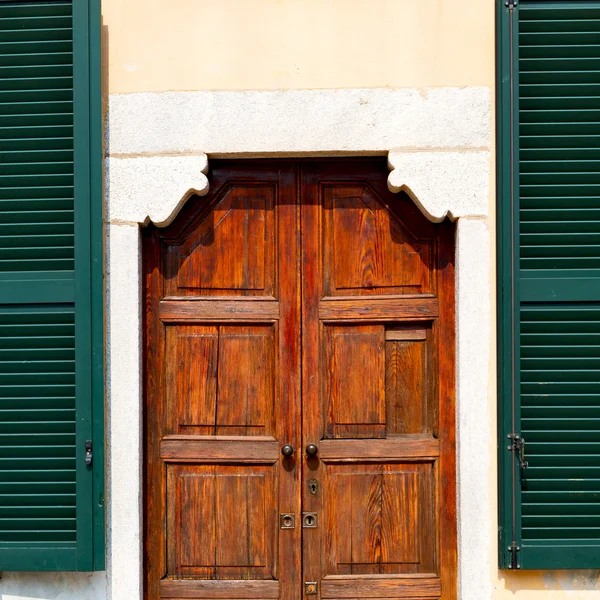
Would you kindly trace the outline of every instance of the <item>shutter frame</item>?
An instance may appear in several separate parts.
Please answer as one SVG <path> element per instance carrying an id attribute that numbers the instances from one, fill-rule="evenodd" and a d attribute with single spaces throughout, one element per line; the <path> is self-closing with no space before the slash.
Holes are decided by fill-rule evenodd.
<path id="1" fill-rule="evenodd" d="M 0 0 L 0 7 L 41 13 L 41 20 L 58 6 L 72 4 L 73 58 L 73 91 L 74 271 L 0 273 L 0 312 L 16 309 L 26 312 L 35 309 L 51 314 L 61 309 L 74 312 L 75 444 L 74 454 L 75 488 L 75 537 L 68 533 L 70 541 L 60 541 L 48 538 L 48 542 L 0 541 L 0 571 L 83 571 L 102 570 L 105 566 L 104 483 L 104 375 L 103 258 L 102 137 L 100 69 L 100 0 L 12 1 Z M 93 465 L 91 469 L 85 466 L 85 440 L 93 440 Z M 21 526 L 8 522 L 8 528 Z"/>
<path id="2" fill-rule="evenodd" d="M 566 446 L 575 442 L 569 418 L 584 416 L 570 398 L 555 400 L 556 390 L 546 386 L 547 397 L 538 409 L 534 402 L 543 393 L 530 390 L 541 383 L 568 386 L 568 380 L 593 382 L 593 368 L 583 377 L 575 371 L 578 362 L 599 360 L 592 351 L 565 339 L 576 331 L 590 332 L 598 320 L 583 315 L 583 307 L 600 310 L 600 271 L 594 273 L 578 268 L 577 256 L 588 256 L 584 235 L 578 254 L 568 255 L 569 249 L 556 245 L 548 250 L 548 258 L 531 241 L 538 230 L 548 237 L 549 207 L 532 205 L 545 210 L 539 218 L 527 212 L 532 206 L 530 197 L 537 194 L 544 203 L 542 190 L 545 182 L 538 163 L 532 164 L 526 161 L 540 160 L 532 150 L 537 142 L 525 137 L 519 139 L 519 129 L 514 134 L 515 205 L 512 221 L 510 202 L 510 80 L 515 88 L 515 123 L 519 121 L 519 69 L 523 74 L 524 110 L 542 111 L 534 105 L 537 90 L 530 85 L 535 80 L 546 84 L 545 73 L 531 75 L 526 60 L 532 54 L 540 59 L 542 50 L 524 44 L 523 64 L 519 62 L 519 13 L 536 16 L 534 11 L 553 10 L 552 20 L 558 19 L 555 10 L 560 9 L 560 19 L 571 17 L 578 11 L 579 19 L 594 17 L 600 20 L 600 1 L 592 0 L 566 3 L 549 0 L 520 0 L 515 10 L 514 73 L 509 67 L 509 12 L 503 1 L 497 3 L 497 182 L 498 370 L 499 568 L 512 569 L 510 548 L 514 540 L 518 547 L 517 564 L 519 569 L 575 569 L 600 567 L 600 535 L 583 539 L 592 534 L 576 532 L 560 523 L 566 518 L 576 523 L 586 514 L 572 499 L 583 490 L 591 490 L 584 478 L 579 488 L 563 471 L 576 468 L 579 460 L 600 470 L 600 456 L 592 454 L 564 461 L 556 449 L 559 440 L 566 440 Z M 507 448 L 511 431 L 530 439 L 530 468 L 521 472 L 514 455 Z M 515 285 L 515 348 L 513 353 L 511 334 L 511 285 Z M 534 127 L 528 126 L 530 116 L 525 112 L 525 135 L 544 135 L 544 121 Z M 592 387 L 585 385 L 586 407 L 600 409 L 600 401 L 593 403 Z M 551 150 L 544 155 L 543 161 L 565 161 L 564 155 Z M 532 29 L 543 26 L 543 20 L 525 28 L 524 40 L 535 40 Z M 544 506 L 552 495 L 565 489 L 564 497 L 549 508 Z M 521 182 L 531 186 L 528 191 L 519 185 L 519 167 L 525 165 L 526 173 Z M 581 170 L 574 164 L 559 162 L 571 170 L 569 182 Z M 552 195 L 553 207 L 567 206 L 559 193 Z M 511 388 L 515 385 L 515 422 L 513 428 Z M 552 371 L 546 364 L 554 364 L 564 380 L 553 378 Z M 581 358 L 570 364 L 568 352 L 579 352 Z M 566 219 L 555 231 L 562 233 L 571 225 Z M 595 499 L 598 510 L 592 509 L 594 520 L 600 519 L 600 503 Z M 560 114 L 560 101 L 552 99 L 549 104 Z M 544 267 L 543 260 L 530 259 L 537 256 L 552 262 L 552 267 Z M 589 36 L 593 26 L 590 22 L 581 29 Z M 535 322 L 545 311 L 548 316 L 542 325 Z M 560 61 L 560 50 L 552 50 L 549 55 Z M 590 231 L 594 221 L 587 221 L 581 231 Z M 516 492 L 513 497 L 512 474 L 517 476 Z M 548 70 L 554 78 L 558 69 L 552 63 Z M 573 104 L 574 109 L 587 101 L 580 98 Z M 514 383 L 511 371 L 512 360 L 516 362 Z M 522 143 L 528 152 L 518 159 Z M 523 238 L 519 230 L 521 220 L 525 223 Z M 567 72 L 569 60 L 559 63 Z M 557 392 L 568 396 L 573 393 L 573 383 L 568 392 Z M 516 514 L 516 526 L 513 533 L 513 508 Z M 515 246 L 515 255 L 511 257 L 510 242 Z M 585 160 L 586 149 L 576 159 Z M 571 415 L 560 419 L 561 410 Z M 563 19 L 559 27 L 569 29 Z M 588 475 L 590 486 L 595 476 Z M 576 119 L 586 120 L 580 112 Z M 558 362 L 547 361 L 548 355 Z M 594 435 L 591 427 L 586 434 Z M 519 257 L 523 247 L 523 262 Z"/>

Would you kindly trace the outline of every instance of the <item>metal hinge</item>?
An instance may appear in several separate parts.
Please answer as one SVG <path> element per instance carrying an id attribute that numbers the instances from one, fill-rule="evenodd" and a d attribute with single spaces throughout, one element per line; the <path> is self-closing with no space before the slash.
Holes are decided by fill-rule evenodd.
<path id="1" fill-rule="evenodd" d="M 513 543 L 507 548 L 511 556 L 510 563 L 510 569 L 515 570 L 520 569 L 520 565 L 518 562 L 518 558 L 517 554 L 520 550 L 520 547 Z"/>
<path id="2" fill-rule="evenodd" d="M 508 434 L 507 437 L 511 442 L 507 447 L 508 450 L 514 453 L 518 460 L 520 466 L 522 470 L 528 468 L 529 464 L 525 459 L 525 439 L 517 434 Z"/>

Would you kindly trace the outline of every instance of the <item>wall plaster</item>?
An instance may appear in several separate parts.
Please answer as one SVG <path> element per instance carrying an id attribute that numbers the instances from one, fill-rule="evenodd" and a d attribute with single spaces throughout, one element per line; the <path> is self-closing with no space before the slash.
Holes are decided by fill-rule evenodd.
<path id="1" fill-rule="evenodd" d="M 108 600 L 142 600 L 142 374 L 140 226 L 151 221 L 162 227 L 170 223 L 191 193 L 205 194 L 208 190 L 207 157 L 387 155 L 391 171 L 388 182 L 391 191 L 407 190 L 427 217 L 438 222 L 446 215 L 457 220 L 457 350 L 459 577 L 460 600 L 487 600 L 491 598 L 492 546 L 493 524 L 486 516 L 490 500 L 489 437 L 489 351 L 491 330 L 490 291 L 490 235 L 486 220 L 490 190 L 490 92 L 486 87 L 415 90 L 333 90 L 262 92 L 189 92 L 110 96 L 106 138 L 107 302 L 108 509 L 106 593 Z M 99 600 L 103 597 L 91 589 L 77 598 Z M 28 595 L 4 596 L 0 581 L 0 599 L 24 600 Z M 35 598 L 64 599 L 50 592 Z"/>
<path id="2" fill-rule="evenodd" d="M 210 156 L 235 155 L 296 155 L 304 153 L 349 154 L 363 153 L 386 154 L 391 149 L 489 149 L 491 136 L 491 112 L 490 91 L 488 87 L 445 88 L 253 91 L 216 91 L 117 94 L 109 96 L 107 147 L 111 156 L 206 153 Z"/>

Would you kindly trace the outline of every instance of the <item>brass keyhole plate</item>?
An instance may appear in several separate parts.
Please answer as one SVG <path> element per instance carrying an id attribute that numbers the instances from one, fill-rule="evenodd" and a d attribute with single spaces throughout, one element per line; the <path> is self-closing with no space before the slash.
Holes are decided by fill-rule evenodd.
<path id="1" fill-rule="evenodd" d="M 304 512 L 303 515 L 302 524 L 303 528 L 317 528 L 318 523 L 317 522 L 317 513 L 311 512 Z"/>
<path id="2" fill-rule="evenodd" d="M 280 516 L 280 529 L 295 529 L 295 514 L 286 513 L 282 513 Z"/>

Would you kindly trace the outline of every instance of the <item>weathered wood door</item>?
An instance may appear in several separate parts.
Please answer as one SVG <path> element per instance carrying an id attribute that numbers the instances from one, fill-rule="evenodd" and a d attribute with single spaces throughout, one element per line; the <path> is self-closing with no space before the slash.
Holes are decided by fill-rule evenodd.
<path id="1" fill-rule="evenodd" d="M 456 583 L 453 259 L 452 225 L 428 223 L 408 197 L 387 191 L 385 162 L 378 158 L 318 161 L 212 161 L 210 196 L 190 199 L 174 223 L 162 231 L 150 226 L 144 236 L 144 259 L 146 283 L 145 440 L 145 566 L 147 599 L 361 599 L 372 598 L 456 600 Z"/>

